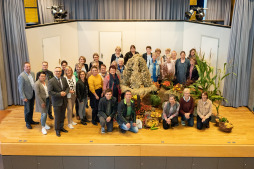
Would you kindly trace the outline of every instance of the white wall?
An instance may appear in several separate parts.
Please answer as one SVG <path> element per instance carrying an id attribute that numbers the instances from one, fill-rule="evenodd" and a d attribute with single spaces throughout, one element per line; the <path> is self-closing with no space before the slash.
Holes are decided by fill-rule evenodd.
<path id="1" fill-rule="evenodd" d="M 192 48 L 196 48 L 199 53 L 201 46 L 201 37 L 203 36 L 207 36 L 219 39 L 219 43 L 217 68 L 223 70 L 224 65 L 227 61 L 227 57 L 229 44 L 230 34 L 231 29 L 226 27 L 221 27 L 209 25 L 186 22 L 184 23 L 183 42 L 183 51 L 184 49 L 188 55 L 190 49 Z M 223 86 L 224 82 L 222 82 L 221 85 L 221 91 L 223 91 Z M 208 55 L 210 54 L 205 54 Z"/>
<path id="2" fill-rule="evenodd" d="M 77 63 L 79 55 L 78 54 L 78 41 L 77 24 L 76 22 L 72 22 L 70 23 L 60 24 L 45 26 L 34 28 L 26 29 L 26 33 L 28 48 L 29 56 L 31 64 L 32 70 L 35 73 L 41 70 L 41 63 L 43 60 L 43 47 L 42 43 L 44 38 L 48 38 L 58 36 L 60 37 L 60 49 L 61 59 L 63 60 L 67 60 L 69 64 L 69 65 L 74 66 L 76 62 Z M 50 65 L 50 60 L 47 60 L 49 63 Z M 60 65 L 56 65 L 54 66 L 58 66 Z"/>
<path id="3" fill-rule="evenodd" d="M 79 22 L 78 24 L 79 44 L 78 42 L 79 48 L 79 55 L 84 55 L 87 59 L 87 63 L 90 63 L 92 60 L 92 56 L 94 52 L 100 53 L 99 44 L 99 34 L 101 31 L 105 32 L 109 31 L 112 32 L 116 31 L 117 32 L 122 32 L 122 52 L 123 54 L 127 53 L 130 49 L 130 45 L 134 44 L 138 52 L 142 54 L 145 53 L 146 46 L 151 45 L 153 52 L 157 48 L 161 49 L 163 55 L 166 48 L 170 48 L 178 51 L 182 50 L 183 42 L 183 22 Z M 108 39 L 108 40 L 110 44 L 110 39 Z M 112 55 L 114 52 L 112 50 Z"/>

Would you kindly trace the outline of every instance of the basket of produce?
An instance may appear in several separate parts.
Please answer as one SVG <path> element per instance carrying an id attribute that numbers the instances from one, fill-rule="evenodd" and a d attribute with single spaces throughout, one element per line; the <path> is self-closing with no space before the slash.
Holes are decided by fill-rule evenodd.
<path id="1" fill-rule="evenodd" d="M 159 120 L 156 118 L 147 118 L 145 122 L 146 127 L 149 128 L 154 127 L 158 127 L 159 125 Z"/>
<path id="2" fill-rule="evenodd" d="M 227 122 L 220 122 L 219 125 L 219 129 L 224 132 L 228 132 L 228 133 L 232 131 L 233 127 L 233 125 L 231 123 Z"/>

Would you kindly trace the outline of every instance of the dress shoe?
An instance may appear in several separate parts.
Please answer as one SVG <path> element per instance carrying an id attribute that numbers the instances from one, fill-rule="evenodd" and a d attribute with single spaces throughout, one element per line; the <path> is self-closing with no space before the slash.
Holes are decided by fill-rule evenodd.
<path id="1" fill-rule="evenodd" d="M 61 131 L 67 133 L 69 131 L 63 128 L 59 131 Z"/>
<path id="2" fill-rule="evenodd" d="M 81 124 L 86 125 L 88 124 L 82 119 L 81 122 Z"/>
<path id="3" fill-rule="evenodd" d="M 52 120 L 55 118 L 51 115 L 47 116 Z"/>
<path id="4" fill-rule="evenodd" d="M 56 136 L 60 137 L 61 135 L 59 130 L 56 131 Z"/>
<path id="5" fill-rule="evenodd" d="M 123 130 L 119 125 L 120 132 L 122 133 L 126 133 L 126 130 Z"/>
<path id="6" fill-rule="evenodd" d="M 27 129 L 32 129 L 32 126 L 31 125 L 27 123 L 26 125 Z"/>
<path id="7" fill-rule="evenodd" d="M 92 124 L 97 126 L 98 125 L 96 121 L 92 120 Z"/>
<path id="8" fill-rule="evenodd" d="M 35 124 L 35 125 L 40 123 L 38 122 L 33 121 L 29 124 Z"/>
<path id="9" fill-rule="evenodd" d="M 84 121 L 86 122 L 90 122 L 85 116 Z"/>
<path id="10" fill-rule="evenodd" d="M 77 118 L 75 119 L 80 120 L 80 117 L 78 116 L 75 117 Z"/>

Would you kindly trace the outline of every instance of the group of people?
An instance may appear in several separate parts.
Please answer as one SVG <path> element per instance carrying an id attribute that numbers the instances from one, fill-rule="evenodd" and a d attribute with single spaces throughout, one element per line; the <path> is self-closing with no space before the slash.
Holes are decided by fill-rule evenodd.
<path id="1" fill-rule="evenodd" d="M 46 134 L 50 127 L 46 124 L 47 114 L 50 119 L 55 119 L 55 125 L 56 135 L 60 137 L 62 132 L 68 132 L 64 127 L 64 119 L 67 118 L 69 128 L 72 130 L 77 123 L 72 120 L 74 116 L 74 106 L 76 110 L 76 117 L 82 125 L 87 125 L 86 110 L 88 99 L 90 99 L 90 105 L 92 109 L 92 124 L 95 125 L 100 122 L 102 133 L 113 131 L 113 119 L 116 118 L 121 132 L 123 133 L 129 130 L 136 133 L 138 130 L 136 123 L 135 105 L 131 99 L 132 97 L 131 90 L 121 94 L 120 84 L 125 66 L 129 59 L 134 55 L 138 53 L 135 46 L 131 45 L 129 52 L 123 57 L 120 46 L 115 48 L 115 52 L 111 58 L 111 64 L 108 71 L 105 64 L 99 60 L 99 53 L 93 53 L 93 61 L 87 66 L 85 56 L 80 56 L 74 70 L 69 66 L 67 61 L 63 60 L 60 67 L 55 67 L 54 73 L 48 70 L 48 62 L 42 61 L 42 70 L 37 73 L 36 78 L 33 72 L 31 72 L 31 66 L 29 62 L 24 62 L 24 71 L 18 76 L 18 86 L 21 99 L 25 102 L 24 110 L 26 127 L 31 130 L 33 124 L 40 124 L 37 122 L 33 121 L 34 102 L 36 99 L 36 112 L 41 112 L 41 119 L 42 133 Z M 194 72 L 195 67 L 192 67 L 192 59 L 195 66 L 195 50 L 190 54 L 189 59 L 185 59 L 185 51 L 180 52 L 181 58 L 176 59 L 177 53 L 174 51 L 170 53 L 171 49 L 166 49 L 166 55 L 160 56 L 161 50 L 156 48 L 155 53 L 151 53 L 151 47 L 147 45 L 146 49 L 147 53 L 143 54 L 143 57 L 146 62 L 153 81 L 161 80 L 169 76 L 172 77 L 180 83 L 185 83 L 189 77 L 191 79 L 196 76 Z M 165 114 L 163 124 L 168 125 L 172 119 L 178 115 L 179 103 L 171 104 L 172 97 L 170 97 L 166 107 L 169 107 L 169 112 L 164 108 L 163 114 Z M 182 120 L 193 118 L 190 112 L 186 111 L 190 115 L 182 116 Z M 184 114 L 184 110 L 180 109 L 180 114 Z M 52 106 L 54 110 L 54 118 L 52 115 Z M 190 120 L 189 124 L 193 126 L 193 122 Z M 203 116 L 200 116 L 203 123 Z M 171 116 L 173 111 L 175 116 Z M 190 101 L 186 98 L 186 102 Z M 67 108 L 67 115 L 65 113 Z M 160 79 L 160 74 L 162 74 Z"/>

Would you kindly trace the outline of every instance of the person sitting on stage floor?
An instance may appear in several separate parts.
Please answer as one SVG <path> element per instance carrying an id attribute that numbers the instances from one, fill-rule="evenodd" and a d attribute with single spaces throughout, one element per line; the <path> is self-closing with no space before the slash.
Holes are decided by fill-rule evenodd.
<path id="1" fill-rule="evenodd" d="M 180 100 L 180 110 L 179 110 L 181 118 L 181 123 L 184 127 L 185 125 L 185 121 L 189 122 L 188 123 L 188 126 L 193 127 L 194 123 L 193 113 L 194 111 L 194 107 L 195 105 L 194 100 L 190 95 L 190 90 L 189 88 L 185 88 L 183 92 L 184 94 L 184 95 Z"/>
<path id="2" fill-rule="evenodd" d="M 43 72 L 38 72 L 38 80 L 35 82 L 34 87 L 35 92 L 36 108 L 36 112 L 40 112 L 41 114 L 41 122 L 42 130 L 41 130 L 44 135 L 48 134 L 47 133 L 46 129 L 47 130 L 51 129 L 50 128 L 46 123 L 47 115 L 49 104 L 50 100 L 49 102 L 48 85 L 48 81 L 45 81 L 46 77 L 46 73 L 42 71 Z"/>
<path id="3" fill-rule="evenodd" d="M 49 80 L 48 87 L 48 92 L 52 99 L 52 104 L 54 109 L 55 121 L 55 126 L 56 134 L 59 138 L 61 136 L 60 131 L 65 132 L 67 133 L 68 131 L 63 128 L 64 126 L 64 121 L 67 104 L 67 94 L 69 93 L 69 89 L 70 89 L 66 79 L 67 78 L 61 77 L 61 73 L 62 71 L 60 67 L 56 67 L 55 70 L 55 77 Z"/>
<path id="4" fill-rule="evenodd" d="M 89 89 L 91 93 L 90 94 L 90 103 L 92 110 L 92 123 L 93 125 L 97 125 L 97 122 L 99 122 L 99 120 L 97 116 L 98 114 L 98 106 L 100 98 L 103 96 L 102 88 L 103 86 L 103 81 L 101 77 L 98 73 L 98 68 L 94 66 L 91 70 L 92 71 L 92 75 L 88 78 Z"/>
<path id="5" fill-rule="evenodd" d="M 86 116 L 85 110 L 87 103 L 88 89 L 89 91 L 88 87 L 87 78 L 86 80 L 86 75 L 85 71 L 82 70 L 79 74 L 79 79 L 76 85 L 76 89 L 78 104 L 78 108 L 79 106 L 78 112 L 80 119 L 81 124 L 86 125 L 87 125 L 85 118 L 86 117 L 85 114 Z"/>
<path id="6" fill-rule="evenodd" d="M 99 76 L 100 75 L 102 78 L 103 81 L 104 79 L 108 74 L 107 70 L 106 69 L 106 65 L 104 64 L 101 65 Z"/>
<path id="7" fill-rule="evenodd" d="M 99 61 L 99 54 L 98 53 L 94 53 L 93 56 L 94 61 L 90 62 L 89 69 L 90 71 L 93 65 L 93 63 L 97 63 L 98 65 L 99 70 L 100 69 L 102 64 L 104 63 L 101 61 Z"/>
<path id="8" fill-rule="evenodd" d="M 175 100 L 175 96 L 174 95 L 170 95 L 169 97 L 169 101 L 165 103 L 163 110 L 163 117 L 162 115 L 163 123 L 163 128 L 165 129 L 169 129 L 171 125 L 171 127 L 173 127 L 178 125 L 178 114 L 180 106 L 180 104 Z"/>
<path id="9" fill-rule="evenodd" d="M 113 119 L 117 111 L 117 102 L 116 98 L 112 96 L 112 90 L 110 89 L 106 89 L 105 93 L 105 97 L 101 98 L 99 103 L 98 112 L 98 116 L 100 121 L 101 129 L 101 133 L 105 133 L 105 126 L 107 126 L 107 132 L 112 132 L 113 128 Z"/>
<path id="10" fill-rule="evenodd" d="M 34 82 L 35 77 L 33 72 L 31 72 L 31 67 L 29 62 L 25 62 L 24 65 L 24 72 L 21 73 L 18 77 L 18 87 L 21 99 L 24 101 L 24 110 L 26 126 L 28 129 L 32 129 L 32 128 L 31 124 L 39 124 L 39 122 L 37 122 L 33 121 L 34 100 L 35 99 L 34 86 L 35 80 Z"/>
<path id="11" fill-rule="evenodd" d="M 207 128 L 209 128 L 209 121 L 211 120 L 212 110 L 212 104 L 211 100 L 208 99 L 208 95 L 207 92 L 203 92 L 202 95 L 202 99 L 199 100 L 197 106 L 197 112 L 198 116 L 197 117 L 197 129 L 201 130 L 203 127 L 203 126 Z"/>
<path id="12" fill-rule="evenodd" d="M 43 72 L 41 71 L 45 72 L 46 76 L 45 82 L 46 80 L 47 82 L 52 78 L 54 77 L 53 72 L 49 70 L 48 69 L 48 62 L 44 61 L 42 63 L 42 70 L 38 72 L 36 76 L 36 82 L 39 78 L 39 76 L 40 72 Z M 52 102 L 50 96 L 49 99 L 49 106 L 47 112 L 49 116 L 47 116 L 51 119 L 55 119 L 54 118 L 52 115 Z"/>
<path id="13" fill-rule="evenodd" d="M 137 134 L 138 130 L 136 123 L 136 119 L 135 104 L 131 99 L 132 97 L 131 91 L 127 90 L 125 93 L 125 97 L 124 98 L 118 105 L 118 111 L 117 122 L 118 122 L 121 133 L 125 133 L 128 130 Z"/>

